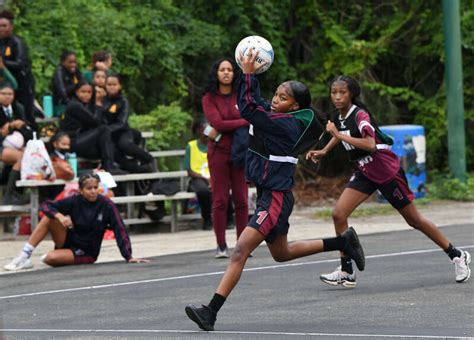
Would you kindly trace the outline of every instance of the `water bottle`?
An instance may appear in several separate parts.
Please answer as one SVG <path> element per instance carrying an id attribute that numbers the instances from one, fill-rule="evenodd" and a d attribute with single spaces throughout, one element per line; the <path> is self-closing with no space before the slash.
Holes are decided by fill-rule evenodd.
<path id="1" fill-rule="evenodd" d="M 74 172 L 74 177 L 77 178 L 78 176 L 77 162 L 77 158 L 76 153 L 68 153 L 67 155 L 67 159 L 71 166 Z"/>
<path id="2" fill-rule="evenodd" d="M 47 96 L 43 96 L 43 111 L 46 118 L 50 118 L 53 117 L 53 103 L 52 96 L 46 95 Z"/>

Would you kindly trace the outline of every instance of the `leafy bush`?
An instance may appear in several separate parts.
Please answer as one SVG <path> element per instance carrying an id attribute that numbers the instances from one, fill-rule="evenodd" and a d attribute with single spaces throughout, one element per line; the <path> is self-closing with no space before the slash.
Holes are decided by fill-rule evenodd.
<path id="1" fill-rule="evenodd" d="M 447 175 L 436 174 L 432 182 L 428 186 L 428 197 L 435 199 L 445 199 L 461 201 L 470 201 L 474 200 L 474 174 L 468 174 L 466 182 L 464 183 L 457 179 L 451 177 Z"/>
<path id="2" fill-rule="evenodd" d="M 147 149 L 153 150 L 180 149 L 184 147 L 186 139 L 189 135 L 188 133 L 191 117 L 187 112 L 183 111 L 178 103 L 174 102 L 169 105 L 160 105 L 145 115 L 138 115 L 134 114 L 129 117 L 129 122 L 132 127 L 142 131 L 151 131 L 154 133 L 153 137 L 147 140 Z"/>

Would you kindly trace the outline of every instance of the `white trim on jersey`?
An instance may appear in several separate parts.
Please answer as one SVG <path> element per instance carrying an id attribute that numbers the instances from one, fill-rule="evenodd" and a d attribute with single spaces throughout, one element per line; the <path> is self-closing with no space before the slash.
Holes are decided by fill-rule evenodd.
<path id="1" fill-rule="evenodd" d="M 290 156 L 283 156 L 269 155 L 269 160 L 271 161 L 282 162 L 286 162 L 294 164 L 296 164 L 298 163 L 298 159 L 294 157 Z"/>
<path id="2" fill-rule="evenodd" d="M 347 119 L 351 114 L 357 107 L 357 106 L 353 104 L 344 118 L 343 119 L 340 113 L 338 119 L 341 121 L 347 120 Z"/>
<path id="3" fill-rule="evenodd" d="M 358 126 L 359 131 L 362 132 L 362 130 L 365 126 L 369 126 L 372 130 L 373 131 L 375 131 L 374 127 L 367 121 L 364 121 L 364 120 L 360 122 Z"/>

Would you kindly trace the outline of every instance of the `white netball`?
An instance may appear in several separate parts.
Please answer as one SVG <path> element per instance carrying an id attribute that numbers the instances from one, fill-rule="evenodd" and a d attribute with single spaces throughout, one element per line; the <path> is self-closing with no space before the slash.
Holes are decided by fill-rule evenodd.
<path id="1" fill-rule="evenodd" d="M 244 55 L 245 58 L 247 56 L 251 48 L 254 51 L 259 51 L 259 55 L 255 61 L 256 64 L 264 64 L 264 66 L 260 67 L 256 73 L 262 73 L 268 70 L 272 64 L 274 59 L 274 52 L 272 47 L 269 41 L 262 37 L 258 36 L 248 36 L 240 41 L 236 48 L 235 53 L 235 59 L 239 67 L 242 68 L 240 61 L 240 54 Z"/>

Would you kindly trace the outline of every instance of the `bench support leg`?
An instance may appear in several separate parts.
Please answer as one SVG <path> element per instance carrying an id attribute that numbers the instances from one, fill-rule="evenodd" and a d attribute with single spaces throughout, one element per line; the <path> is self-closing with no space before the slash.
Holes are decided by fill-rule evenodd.
<path id="1" fill-rule="evenodd" d="M 134 182 L 126 182 L 126 195 L 129 196 L 134 196 L 135 194 L 134 189 L 135 191 L 135 187 Z M 134 204 L 132 203 L 127 203 L 126 212 L 127 210 L 127 218 L 130 219 L 135 217 L 134 210 Z"/>
<path id="2" fill-rule="evenodd" d="M 31 229 L 34 230 L 38 223 L 39 202 L 39 192 L 38 187 L 31 187 L 31 193 L 30 198 L 31 196 L 31 203 L 30 201 L 31 207 L 31 215 L 30 217 Z"/>
<path id="3" fill-rule="evenodd" d="M 173 200 L 172 202 L 171 200 L 171 232 L 174 233 L 177 229 L 177 217 L 178 213 L 177 208 L 177 201 Z"/>

